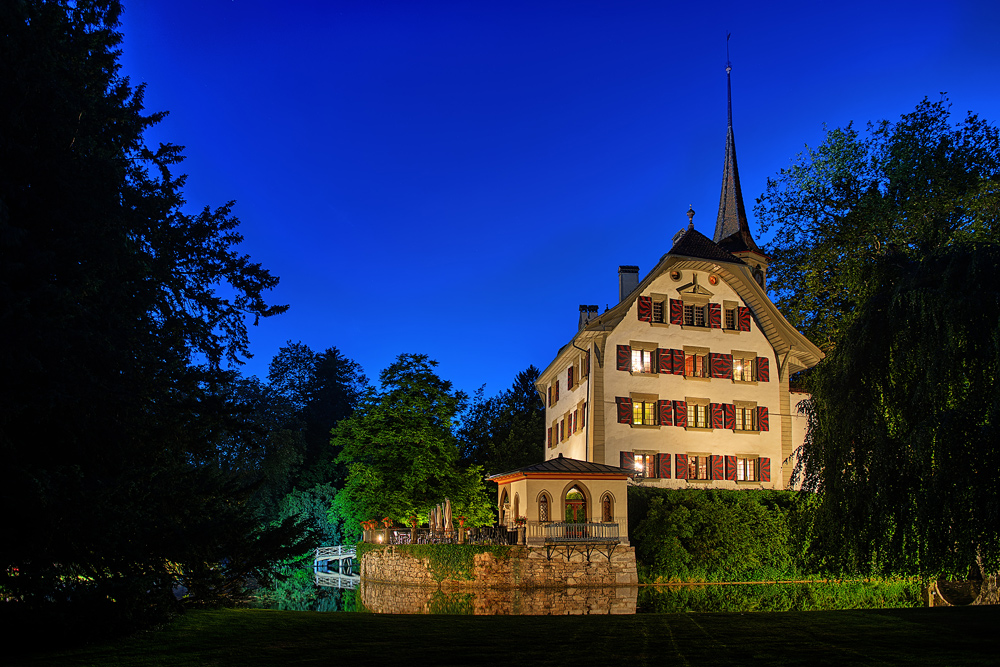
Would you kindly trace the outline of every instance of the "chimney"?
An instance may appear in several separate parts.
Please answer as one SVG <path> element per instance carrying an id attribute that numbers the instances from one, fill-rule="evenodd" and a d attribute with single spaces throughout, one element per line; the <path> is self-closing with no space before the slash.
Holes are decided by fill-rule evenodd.
<path id="1" fill-rule="evenodd" d="M 598 316 L 598 305 L 580 305 L 579 308 L 580 313 L 579 317 L 578 330 L 582 330 L 587 324 Z"/>
<path id="2" fill-rule="evenodd" d="M 620 295 L 619 302 L 624 301 L 627 296 L 638 287 L 639 280 L 638 277 L 639 267 L 630 265 L 619 266 L 619 288 Z"/>

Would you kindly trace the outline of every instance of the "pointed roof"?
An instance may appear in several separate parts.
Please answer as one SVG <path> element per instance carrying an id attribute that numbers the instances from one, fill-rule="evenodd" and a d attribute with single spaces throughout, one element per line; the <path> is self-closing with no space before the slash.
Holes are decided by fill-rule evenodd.
<path id="1" fill-rule="evenodd" d="M 732 119 L 730 66 L 727 62 L 727 102 L 728 124 L 723 178 L 719 209 L 713 241 L 730 251 L 750 250 L 761 252 L 750 233 L 739 179 Z"/>
<path id="2" fill-rule="evenodd" d="M 706 259 L 718 262 L 725 262 L 744 265 L 743 261 L 696 230 L 691 224 L 687 229 L 683 231 L 683 235 L 679 237 L 667 254 Z"/>

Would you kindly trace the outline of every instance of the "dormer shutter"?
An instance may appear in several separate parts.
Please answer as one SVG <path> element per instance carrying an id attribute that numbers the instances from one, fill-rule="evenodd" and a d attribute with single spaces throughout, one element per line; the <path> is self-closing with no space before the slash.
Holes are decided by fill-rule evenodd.
<path id="1" fill-rule="evenodd" d="M 683 301 L 675 299 L 669 299 L 669 306 L 670 311 L 669 315 L 671 324 L 682 324 L 683 320 Z"/>
<path id="2" fill-rule="evenodd" d="M 652 298 L 649 296 L 638 296 L 638 306 L 637 310 L 638 320 L 651 323 L 652 321 Z"/>
<path id="3" fill-rule="evenodd" d="M 672 402 L 668 400 L 658 400 L 657 403 L 658 421 L 661 426 L 669 426 L 673 424 L 673 409 Z"/>
<path id="4" fill-rule="evenodd" d="M 768 408 L 763 406 L 757 406 L 758 420 L 758 430 L 762 432 L 769 431 L 769 421 Z"/>
<path id="5" fill-rule="evenodd" d="M 769 359 L 765 356 L 761 356 L 757 358 L 757 380 L 761 382 L 769 382 Z"/>
<path id="6" fill-rule="evenodd" d="M 618 422 L 624 424 L 632 424 L 633 415 L 632 402 L 631 398 L 627 397 L 616 397 Z"/>
<path id="7" fill-rule="evenodd" d="M 750 321 L 751 323 L 750 308 L 740 306 L 738 309 L 738 327 L 739 331 L 751 331 Z"/>
<path id="8" fill-rule="evenodd" d="M 710 328 L 721 328 L 722 319 L 721 318 L 721 304 L 715 303 L 709 303 L 707 307 L 708 317 L 708 324 Z"/>
<path id="9" fill-rule="evenodd" d="M 624 371 L 631 371 L 631 347 L 628 345 L 616 345 L 616 364 L 617 370 Z"/>

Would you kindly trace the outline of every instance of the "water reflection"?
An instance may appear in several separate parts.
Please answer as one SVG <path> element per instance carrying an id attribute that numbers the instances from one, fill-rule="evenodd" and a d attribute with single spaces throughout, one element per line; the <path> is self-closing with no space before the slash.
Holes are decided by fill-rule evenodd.
<path id="1" fill-rule="evenodd" d="M 299 568 L 273 589 L 259 592 L 257 606 L 272 609 L 306 611 L 364 611 L 401 614 L 525 615 L 618 614 L 713 612 L 760 612 L 909 607 L 924 606 L 920 584 L 913 582 L 823 582 L 768 584 L 735 584 L 522 589 L 448 590 L 421 587 L 378 584 L 360 581 L 355 567 L 339 572 L 335 564 L 321 568 Z"/>

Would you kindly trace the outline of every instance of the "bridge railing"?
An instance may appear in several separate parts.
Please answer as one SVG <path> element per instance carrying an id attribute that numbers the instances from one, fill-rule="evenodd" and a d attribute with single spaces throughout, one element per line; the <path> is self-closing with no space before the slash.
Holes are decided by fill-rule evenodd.
<path id="1" fill-rule="evenodd" d="M 356 545 L 335 545 L 337 546 L 320 547 L 316 549 L 314 560 L 332 560 L 346 558 L 356 558 Z"/>

